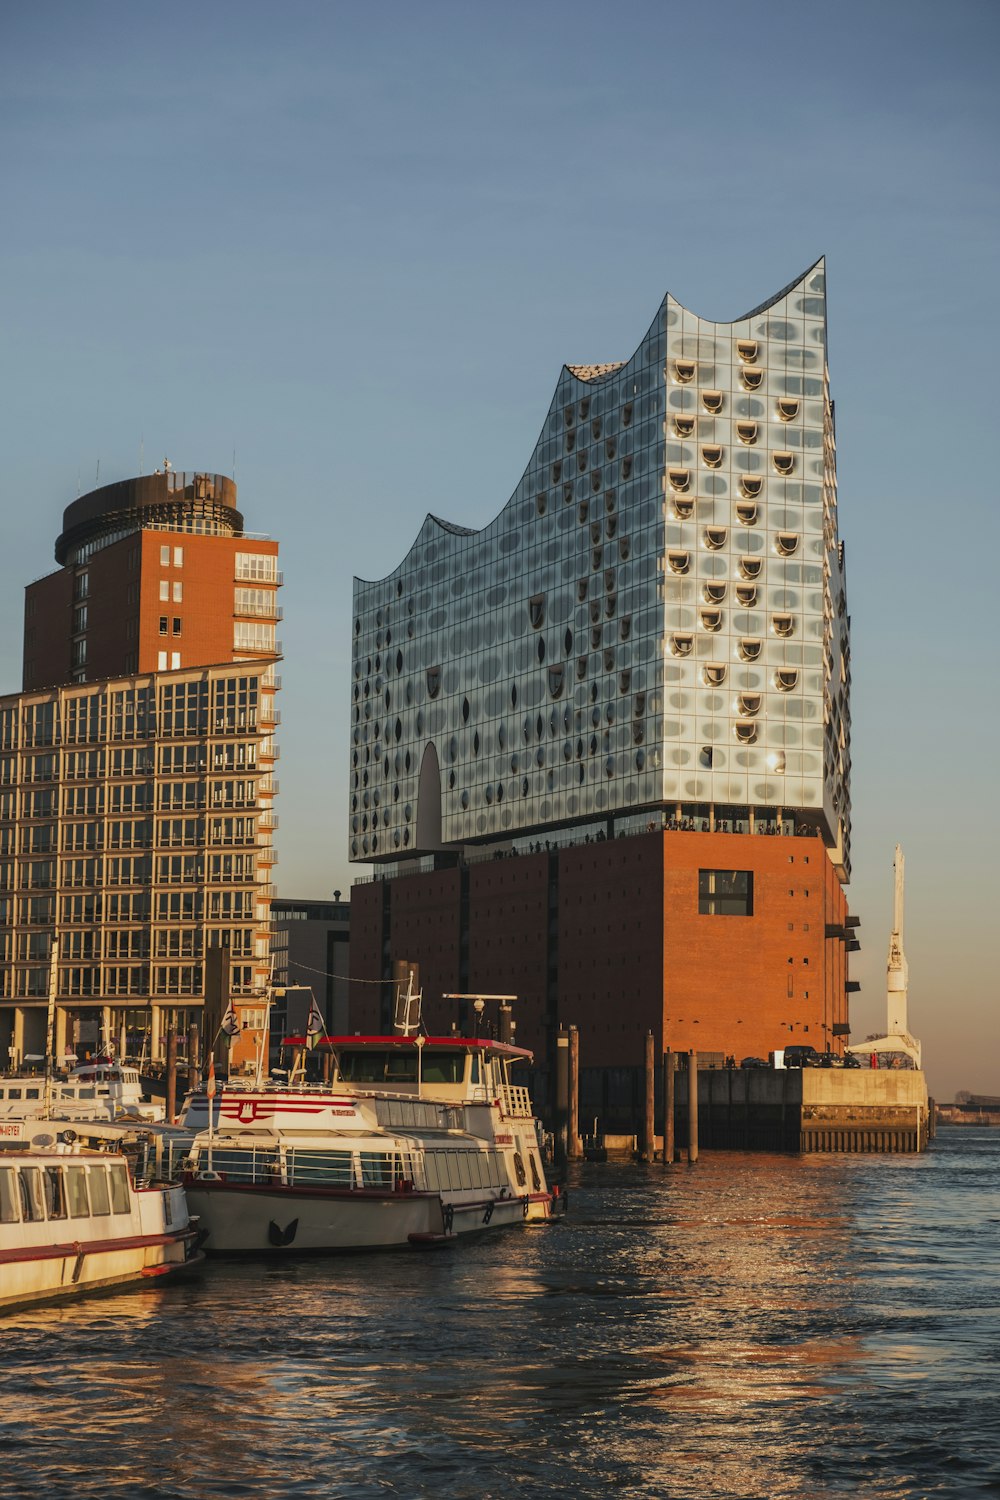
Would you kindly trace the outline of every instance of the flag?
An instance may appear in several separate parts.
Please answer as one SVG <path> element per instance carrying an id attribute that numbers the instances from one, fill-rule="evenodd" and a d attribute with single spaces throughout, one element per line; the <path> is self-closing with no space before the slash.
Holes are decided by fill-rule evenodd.
<path id="1" fill-rule="evenodd" d="M 311 1005 L 306 1026 L 307 1043 L 312 1048 L 316 1043 L 317 1039 L 325 1033 L 325 1022 L 317 1004 L 315 997 L 311 996 Z"/>
<path id="2" fill-rule="evenodd" d="M 213 1100 L 216 1093 L 216 1084 L 214 1060 L 214 1054 L 209 1057 L 206 1089 L 206 1093 L 209 1100 Z"/>
<path id="3" fill-rule="evenodd" d="M 240 1029 L 240 1022 L 231 1000 L 221 1023 L 221 1028 L 228 1036 L 233 1037 L 239 1033 Z"/>

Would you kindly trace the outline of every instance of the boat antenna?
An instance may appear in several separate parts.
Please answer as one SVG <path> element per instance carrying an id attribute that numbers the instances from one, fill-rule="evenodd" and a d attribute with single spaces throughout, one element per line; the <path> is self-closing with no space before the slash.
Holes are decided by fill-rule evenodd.
<path id="1" fill-rule="evenodd" d="M 414 991 L 414 973 L 412 967 L 407 974 L 407 987 L 404 993 L 397 983 L 394 1029 L 406 1038 L 418 1033 L 421 1023 L 422 989 Z"/>

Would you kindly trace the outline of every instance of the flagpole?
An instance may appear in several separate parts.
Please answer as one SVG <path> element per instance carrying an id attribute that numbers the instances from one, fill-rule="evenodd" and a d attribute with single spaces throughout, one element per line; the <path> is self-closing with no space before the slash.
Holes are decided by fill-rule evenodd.
<path id="1" fill-rule="evenodd" d="M 214 1102 L 216 1091 L 216 1084 L 214 1060 L 214 1044 L 209 1056 L 206 1090 L 208 1102 L 208 1170 L 213 1172 L 214 1120 Z"/>

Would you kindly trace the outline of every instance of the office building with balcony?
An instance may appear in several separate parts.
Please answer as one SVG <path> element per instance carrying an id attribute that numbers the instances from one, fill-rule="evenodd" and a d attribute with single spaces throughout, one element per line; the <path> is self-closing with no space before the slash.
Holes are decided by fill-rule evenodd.
<path id="1" fill-rule="evenodd" d="M 56 548 L 59 570 L 27 586 L 22 691 L 0 698 L 0 1054 L 13 1063 L 45 1053 L 49 993 L 55 996 L 55 1050 L 59 1056 L 95 1049 L 110 1039 L 129 1052 L 158 1058 L 170 1028 L 183 1040 L 210 1000 L 213 1018 L 232 1001 L 249 1033 L 261 1026 L 270 955 L 277 709 L 277 542 L 246 534 L 232 481 L 219 475 L 162 472 L 103 487 L 68 506 Z"/>
<path id="2" fill-rule="evenodd" d="M 352 992 L 352 1025 L 387 1026 L 393 962 L 417 961 L 433 1024 L 451 1020 L 446 993 L 516 992 L 520 1039 L 545 1053 L 559 1025 L 579 1025 L 583 1063 L 631 1065 L 646 1029 L 665 1047 L 741 1057 L 800 1041 L 837 1050 L 847 1032 L 847 884 L 850 864 L 850 655 L 843 546 L 838 533 L 834 409 L 828 381 L 825 265 L 821 260 L 778 294 L 731 324 L 706 320 L 667 296 L 631 359 L 564 366 L 537 445 L 511 498 L 481 531 L 428 515 L 404 560 L 378 581 L 354 581 L 349 850 L 376 871 L 352 891 L 353 975 L 384 984 Z"/>

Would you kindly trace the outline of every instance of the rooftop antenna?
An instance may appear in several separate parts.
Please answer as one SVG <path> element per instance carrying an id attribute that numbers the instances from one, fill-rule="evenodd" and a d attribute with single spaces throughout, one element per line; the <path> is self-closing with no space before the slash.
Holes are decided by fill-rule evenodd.
<path id="1" fill-rule="evenodd" d="M 99 486 L 99 481 L 100 459 L 98 458 L 96 466 L 95 487 Z"/>
<path id="2" fill-rule="evenodd" d="M 143 467 L 144 463 L 144 435 L 140 435 L 139 454 L 139 475 L 142 476 L 144 471 Z"/>

